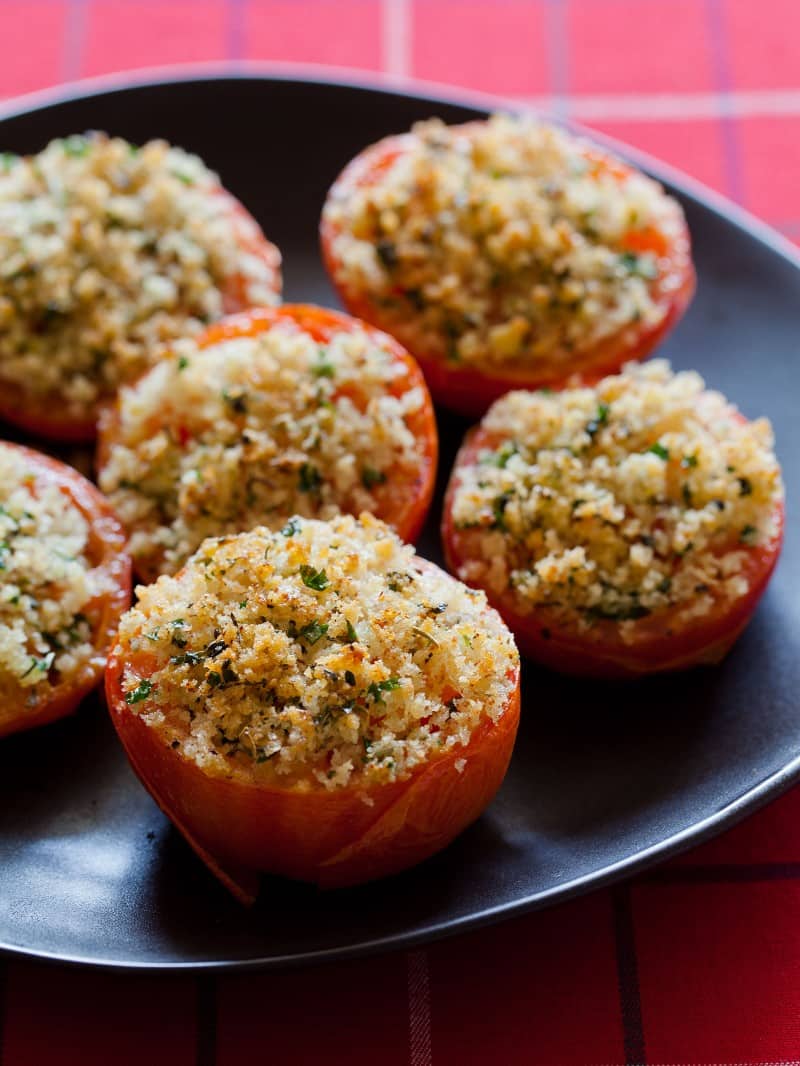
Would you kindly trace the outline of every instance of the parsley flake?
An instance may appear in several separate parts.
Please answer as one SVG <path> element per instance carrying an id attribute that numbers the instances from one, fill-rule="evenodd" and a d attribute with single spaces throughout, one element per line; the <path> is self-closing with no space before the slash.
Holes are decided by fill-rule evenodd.
<path id="1" fill-rule="evenodd" d="M 400 687 L 400 678 L 393 676 L 379 682 L 373 682 L 368 686 L 367 693 L 375 703 L 383 703 L 383 693 L 395 690 Z"/>
<path id="2" fill-rule="evenodd" d="M 125 702 L 129 705 L 133 705 L 146 699 L 152 693 L 152 683 L 145 679 L 140 681 L 136 688 L 125 694 Z"/>
<path id="3" fill-rule="evenodd" d="M 328 578 L 324 570 L 316 570 L 308 564 L 304 564 L 300 568 L 299 572 L 304 585 L 309 588 L 316 591 L 322 591 L 328 587 L 330 583 Z"/>
<path id="4" fill-rule="evenodd" d="M 659 442 L 656 442 L 646 449 L 646 454 L 649 453 L 654 454 L 664 461 L 669 461 L 669 452 L 667 448 Z"/>
<path id="5" fill-rule="evenodd" d="M 363 486 L 368 490 L 372 490 L 375 486 L 386 483 L 387 477 L 384 472 L 368 466 L 363 468 L 361 478 Z"/>
<path id="6" fill-rule="evenodd" d="M 326 635 L 329 627 L 327 623 L 320 623 L 317 619 L 302 627 L 299 632 L 300 639 L 303 639 L 311 646 L 317 643 L 322 637 Z"/>
<path id="7" fill-rule="evenodd" d="M 308 462 L 302 464 L 299 471 L 298 489 L 302 492 L 313 493 L 318 493 L 322 482 L 322 478 L 317 468 Z"/>

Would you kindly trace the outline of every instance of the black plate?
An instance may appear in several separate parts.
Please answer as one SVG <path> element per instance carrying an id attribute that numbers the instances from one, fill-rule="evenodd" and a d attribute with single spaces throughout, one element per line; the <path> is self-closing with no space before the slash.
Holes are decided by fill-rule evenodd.
<path id="1" fill-rule="evenodd" d="M 244 911 L 214 882 L 136 782 L 102 709 L 91 702 L 73 719 L 0 745 L 0 947 L 15 953 L 112 966 L 270 966 L 348 956 L 424 940 L 552 903 L 636 870 L 719 830 L 787 787 L 800 773 L 800 539 L 793 506 L 800 477 L 800 421 L 797 416 L 800 270 L 788 247 L 765 229 L 672 173 L 648 163 L 684 201 L 693 235 L 700 282 L 696 301 L 663 350 L 678 367 L 696 367 L 751 415 L 767 413 L 775 424 L 789 495 L 787 541 L 778 572 L 752 624 L 723 666 L 623 687 L 567 681 L 530 667 L 524 672 L 524 718 L 508 779 L 486 815 L 442 854 L 394 880 L 328 895 L 284 882 L 269 882 L 256 909 Z M 285 255 L 286 299 L 333 302 L 317 251 L 317 219 L 327 187 L 348 158 L 367 143 L 434 113 L 455 122 L 484 113 L 463 104 L 349 85 L 247 76 L 225 76 L 105 89 L 83 97 L 49 101 L 0 119 L 0 148 L 30 153 L 54 136 L 100 127 L 137 141 L 160 135 L 200 153 L 254 212 Z M 443 483 L 466 423 L 441 414 Z M 440 560 L 436 508 L 421 544 L 422 553 Z"/>

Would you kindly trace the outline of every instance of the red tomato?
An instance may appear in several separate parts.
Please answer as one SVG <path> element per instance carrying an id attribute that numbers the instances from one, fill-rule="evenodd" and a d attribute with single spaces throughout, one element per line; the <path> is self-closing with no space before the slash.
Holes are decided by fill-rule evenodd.
<path id="1" fill-rule="evenodd" d="M 602 340 L 584 353 L 565 359 L 557 352 L 550 367 L 483 370 L 479 367 L 448 363 L 443 342 L 438 339 L 423 349 L 418 341 L 413 317 L 401 325 L 365 293 L 347 285 L 343 268 L 334 250 L 334 241 L 340 230 L 323 216 L 320 227 L 322 253 L 328 273 L 347 311 L 381 328 L 393 332 L 419 362 L 435 402 L 462 414 L 479 417 L 496 399 L 512 389 L 564 386 L 566 377 L 578 377 L 588 385 L 619 369 L 626 362 L 645 358 L 680 319 L 693 296 L 696 278 L 691 259 L 689 233 L 685 226 L 679 237 L 670 244 L 658 230 L 632 231 L 626 244 L 631 252 L 652 251 L 659 259 L 659 275 L 651 284 L 651 298 L 666 313 L 657 326 L 639 325 Z M 359 153 L 345 168 L 330 191 L 345 195 L 360 186 L 376 184 L 393 163 L 414 145 L 413 133 L 388 137 Z M 623 180 L 635 169 L 592 148 L 585 153 L 598 167 Z M 461 125 L 460 130 L 467 134 L 483 125 L 476 122 Z"/>
<path id="2" fill-rule="evenodd" d="M 613 679 L 639 676 L 657 672 L 674 671 L 721 661 L 748 623 L 769 581 L 778 559 L 783 539 L 784 509 L 781 503 L 776 516 L 776 534 L 768 544 L 746 548 L 748 560 L 744 573 L 750 587 L 747 595 L 734 602 L 718 601 L 711 612 L 678 629 L 672 625 L 676 610 L 656 612 L 633 622 L 633 636 L 623 641 L 618 623 L 611 620 L 597 620 L 588 632 L 569 625 L 552 623 L 552 609 L 536 607 L 528 614 L 519 613 L 512 593 L 493 594 L 486 588 L 487 596 L 514 634 L 521 652 L 545 666 L 564 673 Z M 475 550 L 476 530 L 456 528 L 451 513 L 460 470 L 475 464 L 482 450 L 495 448 L 500 442 L 497 436 L 479 426 L 468 435 L 457 457 L 445 498 L 442 525 L 442 533 L 448 569 L 456 575 Z M 743 551 L 743 545 L 736 543 L 735 551 Z"/>
<path id="3" fill-rule="evenodd" d="M 35 435 L 59 442 L 87 442 L 95 440 L 98 414 L 96 409 L 87 417 L 79 418 L 63 409 L 63 404 L 57 395 L 32 396 L 22 388 L 4 382 L 0 388 L 0 418 Z M 221 187 L 217 195 L 223 198 L 231 217 L 231 221 L 238 234 L 238 240 L 242 252 L 260 258 L 269 269 L 272 288 L 277 295 L 281 290 L 280 253 L 276 247 L 264 236 L 242 204 Z M 223 307 L 226 314 L 238 312 L 250 306 L 246 298 L 247 280 L 240 271 L 226 279 L 223 291 Z"/>
<path id="4" fill-rule="evenodd" d="M 252 903 L 257 893 L 259 873 L 266 872 L 312 882 L 326 888 L 346 886 L 386 876 L 412 866 L 440 850 L 482 813 L 503 781 L 513 748 L 520 712 L 519 667 L 514 667 L 512 692 L 502 717 L 495 723 L 487 718 L 477 726 L 467 745 L 436 754 L 403 780 L 362 788 L 348 786 L 328 791 L 313 778 L 301 787 L 291 784 L 261 784 L 211 775 L 174 749 L 126 703 L 121 684 L 126 664 L 146 679 L 148 658 L 115 648 L 111 653 L 106 678 L 106 695 L 112 719 L 133 767 L 150 794 L 216 876 L 244 903 Z"/>
<path id="5" fill-rule="evenodd" d="M 54 482 L 64 494 L 66 506 L 75 506 L 89 523 L 89 541 L 87 554 L 95 569 L 104 575 L 109 586 L 108 591 L 84 607 L 82 612 L 90 620 L 95 654 L 76 674 L 58 680 L 34 707 L 27 705 L 27 692 L 21 686 L 18 696 L 0 710 L 0 737 L 45 724 L 72 713 L 83 699 L 98 683 L 105 667 L 106 657 L 121 616 L 131 603 L 131 561 L 125 550 L 125 534 L 105 499 L 96 488 L 74 469 L 45 455 L 21 446 L 3 442 L 0 446 L 24 455 L 36 483 Z"/>

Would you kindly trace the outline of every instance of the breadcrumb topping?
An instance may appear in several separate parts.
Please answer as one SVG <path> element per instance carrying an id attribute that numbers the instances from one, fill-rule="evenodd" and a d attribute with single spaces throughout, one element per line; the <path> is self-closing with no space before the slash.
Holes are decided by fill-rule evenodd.
<path id="1" fill-rule="evenodd" d="M 95 567 L 89 556 L 89 527 L 84 515 L 69 500 L 55 479 L 34 468 L 17 450 L 0 444 L 0 657 L 0 699 L 17 700 L 22 689 L 28 706 L 36 706 L 53 686 L 80 672 L 96 654 L 92 642 L 94 601 L 108 591 L 107 580 Z"/>
<path id="2" fill-rule="evenodd" d="M 403 497 L 412 498 L 426 457 L 425 442 L 416 438 L 408 421 L 428 402 L 423 387 L 414 384 L 407 366 L 374 336 L 359 328 L 335 331 L 322 346 L 292 321 L 281 321 L 255 336 L 230 339 L 202 348 L 183 342 L 172 359 L 160 363 L 136 384 L 122 389 L 114 425 L 100 431 L 107 457 L 98 480 L 129 532 L 131 552 L 143 573 L 174 573 L 207 536 L 237 532 L 261 524 L 280 529 L 291 515 L 329 518 L 344 510 L 351 513 L 391 511 Z"/>
<path id="3" fill-rule="evenodd" d="M 259 238 L 255 221 L 234 209 L 218 178 L 197 157 L 156 140 L 138 148 L 119 138 L 92 134 L 55 140 L 35 157 L 0 156 L 0 381 L 42 398 L 54 393 L 76 418 L 91 412 L 98 399 L 141 372 L 175 338 L 191 334 L 222 315 L 225 286 L 242 283 L 248 305 L 277 304 L 275 269 L 242 248 Z"/>
<path id="4" fill-rule="evenodd" d="M 404 545 L 383 523 L 366 514 L 358 518 L 343 515 L 329 522 L 295 518 L 280 532 L 261 528 L 233 537 L 206 541 L 177 577 L 161 577 L 155 584 L 138 590 L 139 604 L 123 618 L 119 636 L 125 669 L 123 681 L 126 702 L 181 753 L 211 774 L 270 780 L 301 789 L 377 783 L 407 776 L 413 767 L 443 751 L 465 746 L 479 723 L 501 719 L 511 694 L 518 657 L 511 635 L 481 593 L 470 590 Z"/>
<path id="5" fill-rule="evenodd" d="M 495 403 L 482 422 L 487 444 L 475 463 L 457 468 L 452 514 L 456 529 L 468 533 L 468 553 L 459 575 L 500 595 L 511 592 L 518 612 L 547 607 L 586 626 L 605 618 L 625 623 L 675 607 L 683 620 L 704 615 L 720 600 L 734 600 L 748 593 L 747 565 L 750 549 L 769 543 L 777 535 L 776 512 L 784 494 L 769 421 L 746 422 L 720 393 L 707 390 L 697 372 L 673 373 L 665 360 L 629 366 L 591 388 L 568 389 L 557 393 L 513 391 Z"/>
<path id="6" fill-rule="evenodd" d="M 487 121 L 449 127 L 437 119 L 414 125 L 395 161 L 381 170 L 379 179 L 336 184 L 322 214 L 334 231 L 333 250 L 343 288 L 368 299 L 380 309 L 381 322 L 413 350 L 424 350 L 454 363 L 479 364 L 499 369 L 569 361 L 604 339 L 627 329 L 658 326 L 667 313 L 666 301 L 653 298 L 666 270 L 662 257 L 671 242 L 685 243 L 683 210 L 654 180 L 604 157 L 588 143 L 560 129 L 529 118 L 495 115 Z"/>

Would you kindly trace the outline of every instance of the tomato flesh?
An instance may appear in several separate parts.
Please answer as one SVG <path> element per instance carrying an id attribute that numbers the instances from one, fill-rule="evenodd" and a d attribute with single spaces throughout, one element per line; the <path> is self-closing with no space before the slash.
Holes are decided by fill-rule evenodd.
<path id="1" fill-rule="evenodd" d="M 502 783 L 512 752 L 520 713 L 519 668 L 514 669 L 512 694 L 498 722 L 487 719 L 476 728 L 467 745 L 436 755 L 402 780 L 364 787 L 348 786 L 328 791 L 314 781 L 308 788 L 267 785 L 209 774 L 172 747 L 125 702 L 122 687 L 123 668 L 130 659 L 117 646 L 112 653 L 106 677 L 107 700 L 112 719 L 134 769 L 151 795 L 210 869 L 245 904 L 254 900 L 260 873 L 271 873 L 314 883 L 325 888 L 342 887 L 390 875 L 415 864 L 438 851 L 480 815 Z"/>

